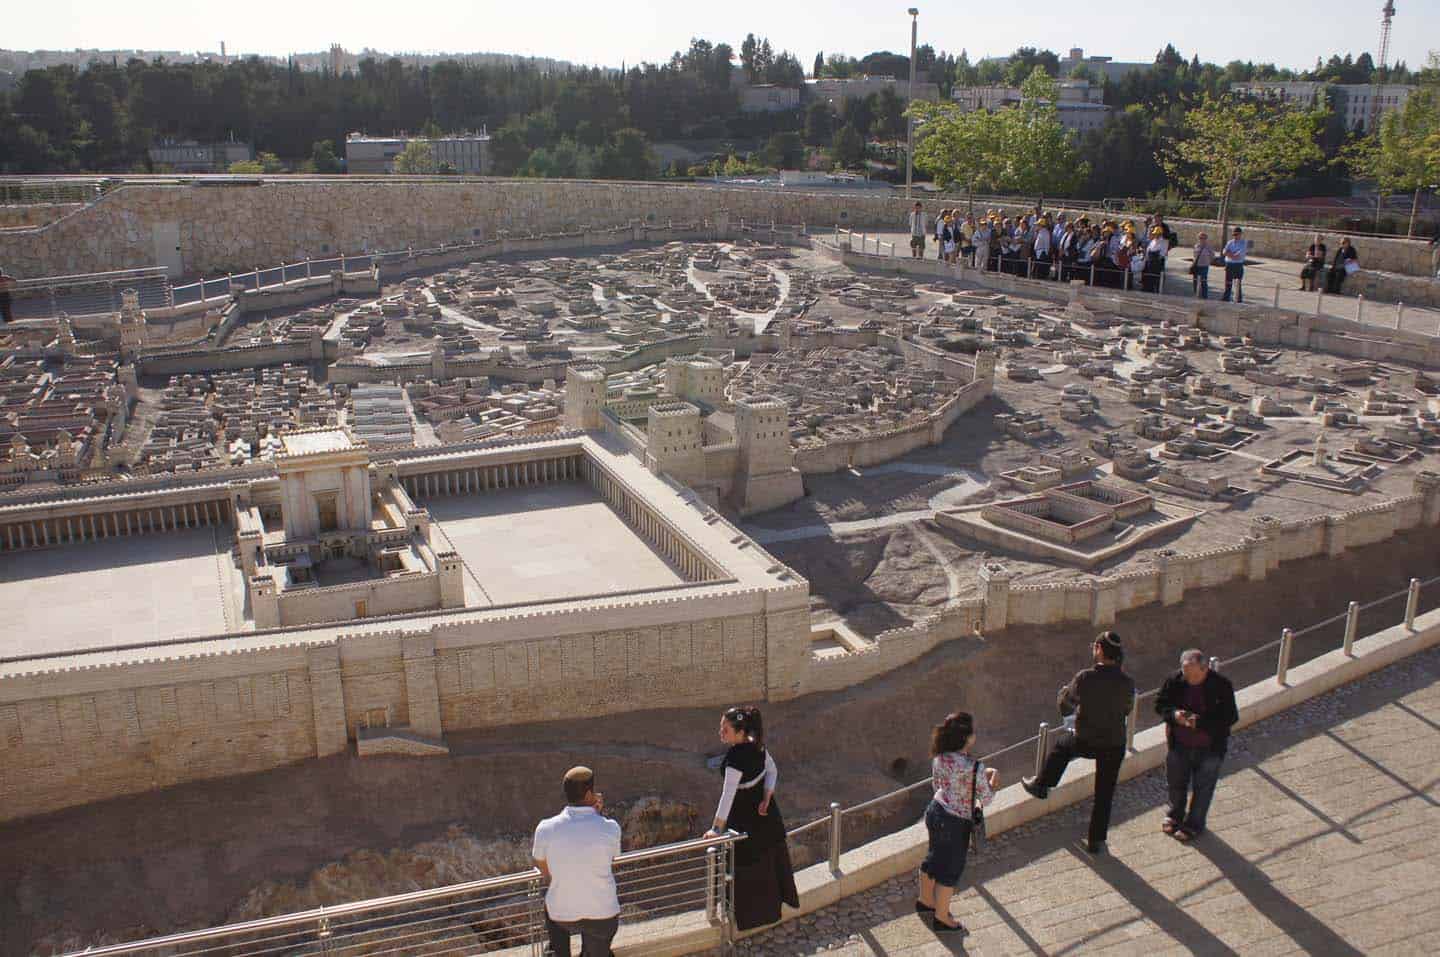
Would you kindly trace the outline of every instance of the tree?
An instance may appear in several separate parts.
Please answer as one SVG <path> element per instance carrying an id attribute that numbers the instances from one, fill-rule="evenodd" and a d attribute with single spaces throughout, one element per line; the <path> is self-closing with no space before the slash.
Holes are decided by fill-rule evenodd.
<path id="1" fill-rule="evenodd" d="M 407 175 L 432 174 L 436 172 L 436 162 L 432 147 L 428 142 L 413 140 L 408 142 L 400 154 L 395 157 L 393 167 L 394 173 Z"/>
<path id="2" fill-rule="evenodd" d="M 1183 114 L 1180 140 L 1156 152 L 1156 157 L 1175 186 L 1217 198 L 1220 202 L 1219 218 L 1222 236 L 1228 231 L 1231 199 L 1237 187 L 1270 188 L 1306 164 L 1324 159 L 1315 140 L 1324 119 L 1320 112 L 1304 112 L 1285 105 L 1226 95 L 1217 97 L 1206 94 Z"/>
<path id="3" fill-rule="evenodd" d="M 832 145 L 835 163 L 842 168 L 858 168 L 863 166 L 865 154 L 865 141 L 859 131 L 852 125 L 847 123 L 835 134 Z"/>
<path id="4" fill-rule="evenodd" d="M 232 162 L 228 168 L 228 172 L 234 174 L 259 174 L 264 172 L 263 165 L 257 160 L 249 160 Z"/>
<path id="5" fill-rule="evenodd" d="M 814 100 L 807 109 L 804 130 L 804 138 L 806 143 L 813 146 L 821 146 L 830 143 L 834 134 L 834 115 L 828 103 L 822 100 Z"/>
<path id="6" fill-rule="evenodd" d="M 997 152 L 1000 136 L 999 115 L 981 109 L 964 114 L 954 103 L 914 101 L 907 112 L 916 120 L 917 136 L 913 162 L 916 168 L 929 175 L 940 188 L 947 189 L 957 185 L 962 186 L 971 197 L 976 190 L 998 188 L 1005 164 Z"/>
<path id="7" fill-rule="evenodd" d="M 799 135 L 793 132 L 779 132 L 772 135 L 767 142 L 762 153 L 764 161 L 767 165 L 780 169 L 795 169 L 799 167 L 804 157 L 804 145 Z"/>
<path id="8" fill-rule="evenodd" d="M 256 158 L 260 164 L 263 172 L 268 173 L 276 173 L 285 171 L 285 166 L 276 153 L 272 152 L 259 152 Z"/>
<path id="9" fill-rule="evenodd" d="M 335 154 L 333 142 L 329 140 L 319 140 L 312 145 L 311 164 L 315 173 L 336 173 L 341 171 L 341 163 Z"/>
<path id="10" fill-rule="evenodd" d="M 758 43 L 753 33 L 748 33 L 740 48 L 740 59 L 748 80 L 752 83 L 756 82 L 757 75 L 756 58 Z"/>
<path id="11" fill-rule="evenodd" d="M 878 93 L 871 130 L 879 137 L 890 139 L 898 139 L 905 131 L 904 104 L 892 86 L 886 86 Z"/>
<path id="12" fill-rule="evenodd" d="M 1342 158 L 1353 171 L 1375 181 L 1381 193 L 1408 192 L 1413 195 L 1407 235 L 1413 236 L 1421 195 L 1424 189 L 1440 182 L 1440 87 L 1422 87 L 1412 93 L 1401 110 L 1386 114 L 1375 134 L 1356 141 L 1342 152 Z"/>
<path id="13" fill-rule="evenodd" d="M 817 79 L 821 77 L 824 71 L 825 63 L 823 51 L 816 54 L 812 69 L 812 77 Z"/>

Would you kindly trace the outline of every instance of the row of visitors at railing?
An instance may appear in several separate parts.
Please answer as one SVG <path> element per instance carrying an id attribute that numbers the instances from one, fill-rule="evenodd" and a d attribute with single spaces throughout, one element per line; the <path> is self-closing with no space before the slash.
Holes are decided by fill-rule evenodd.
<path id="1" fill-rule="evenodd" d="M 735 831 L 744 836 L 734 847 L 733 914 L 735 925 L 741 932 L 775 923 L 782 917 L 782 905 L 800 906 L 779 801 L 775 798 L 779 769 L 767 746 L 762 716 L 756 707 L 734 707 L 722 714 L 718 735 L 725 746 L 720 799 L 707 837 Z M 534 863 L 548 881 L 545 922 L 554 956 L 569 957 L 572 936 L 581 937 L 583 957 L 607 957 L 618 928 L 620 906 L 611 862 L 620 854 L 620 824 L 603 816 L 604 802 L 592 769 L 575 766 L 564 776 L 565 809 L 537 826 L 533 848 Z M 1128 742 L 1127 725 L 1135 705 L 1135 682 L 1123 668 L 1124 650 L 1119 634 L 1106 630 L 1091 641 L 1092 666 L 1077 673 L 1058 693 L 1057 705 L 1065 721 L 1036 777 L 1021 779 L 1025 792 L 1044 801 L 1075 757 L 1094 760 L 1094 804 L 1082 848 L 1091 855 L 1105 854 L 1113 800 Z M 964 933 L 964 927 L 951 916 L 950 905 L 972 849 L 984 843 L 984 813 L 1001 785 L 998 772 L 974 756 L 978 730 L 973 714 L 956 710 L 931 729 L 932 797 L 924 814 L 929 843 L 920 871 L 915 909 L 940 934 Z M 1203 834 L 1231 729 L 1239 717 L 1232 683 L 1211 666 L 1203 652 L 1194 649 L 1183 652 L 1179 669 L 1168 677 L 1155 696 L 1154 709 L 1166 724 L 1169 803 L 1160 828 L 1180 842 L 1192 842 Z"/>
<path id="2" fill-rule="evenodd" d="M 1132 219 L 1092 221 L 1089 216 L 1038 210 L 1011 217 L 1002 210 L 989 210 L 978 219 L 954 209 L 943 209 L 930 221 L 917 201 L 908 217 L 911 257 L 924 259 L 927 242 L 933 238 L 937 259 L 989 272 L 1065 282 L 1076 280 L 1098 286 L 1156 293 L 1164 291 L 1167 261 L 1180 244 L 1180 238 L 1159 213 L 1138 222 Z M 1187 270 L 1193 296 L 1208 300 L 1210 268 L 1221 266 L 1225 272 L 1224 301 L 1243 301 L 1243 281 L 1250 245 L 1239 226 L 1218 250 L 1205 232 L 1198 233 Z M 1315 291 L 1323 281 L 1327 293 L 1340 294 L 1347 277 L 1360 269 L 1358 254 L 1348 237 L 1343 238 L 1327 272 L 1327 248 L 1321 235 L 1304 251 L 1301 288 Z"/>

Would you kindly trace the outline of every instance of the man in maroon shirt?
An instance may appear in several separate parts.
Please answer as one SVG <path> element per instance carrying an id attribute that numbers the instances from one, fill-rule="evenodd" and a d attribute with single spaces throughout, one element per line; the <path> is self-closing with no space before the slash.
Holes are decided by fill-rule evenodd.
<path id="1" fill-rule="evenodd" d="M 1180 670 L 1166 679 L 1156 698 L 1156 711 L 1166 722 L 1168 749 L 1166 768 L 1169 792 L 1169 808 L 1162 828 L 1180 841 L 1188 841 L 1203 833 L 1232 726 L 1239 720 L 1232 682 L 1209 666 L 1204 652 L 1192 648 L 1182 653 Z"/>

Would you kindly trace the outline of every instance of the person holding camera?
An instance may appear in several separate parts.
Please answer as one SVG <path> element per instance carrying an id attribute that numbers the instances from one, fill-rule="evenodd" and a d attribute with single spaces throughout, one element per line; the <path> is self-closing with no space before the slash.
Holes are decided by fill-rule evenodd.
<path id="1" fill-rule="evenodd" d="M 558 814 L 541 822 L 535 831 L 532 854 L 535 866 L 550 883 L 545 897 L 545 925 L 554 957 L 570 957 L 572 935 L 581 936 L 581 957 L 607 957 L 618 929 L 620 908 L 612 860 L 621 853 L 621 828 L 618 822 L 604 816 L 603 795 L 595 789 L 594 771 L 579 765 L 566 772 L 562 783 L 567 806 Z"/>
<path id="2" fill-rule="evenodd" d="M 928 835 L 928 851 L 920 867 L 919 888 L 915 908 L 917 913 L 930 915 L 933 928 L 937 933 L 964 933 L 964 927 L 952 919 L 948 908 L 966 864 L 973 831 L 980 816 L 980 809 L 992 802 L 999 778 L 995 769 L 986 767 L 971 754 L 976 735 L 973 717 L 969 712 L 953 712 L 933 728 L 931 738 L 933 796 L 924 817 Z"/>
<path id="3" fill-rule="evenodd" d="M 1161 830 L 1185 843 L 1203 833 L 1231 730 L 1239 717 L 1232 683 L 1209 665 L 1201 650 L 1191 649 L 1182 653 L 1179 671 L 1168 676 L 1156 697 L 1155 710 L 1165 720 L 1168 746 L 1166 766 L 1170 805 Z"/>

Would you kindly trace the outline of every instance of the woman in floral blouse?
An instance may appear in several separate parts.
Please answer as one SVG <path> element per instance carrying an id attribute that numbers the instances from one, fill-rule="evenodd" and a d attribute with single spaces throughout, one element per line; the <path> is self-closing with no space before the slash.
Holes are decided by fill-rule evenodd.
<path id="1" fill-rule="evenodd" d="M 984 807 L 992 801 L 999 780 L 995 769 L 985 767 L 969 753 L 975 739 L 973 716 L 966 712 L 956 712 L 946 716 L 943 722 L 933 728 L 931 739 L 933 797 L 924 815 L 929 837 L 928 852 L 920 868 L 917 914 L 931 914 L 934 930 L 938 933 L 963 932 L 963 927 L 950 917 L 949 906 L 965 865 L 973 823 L 973 811 L 976 806 Z"/>

